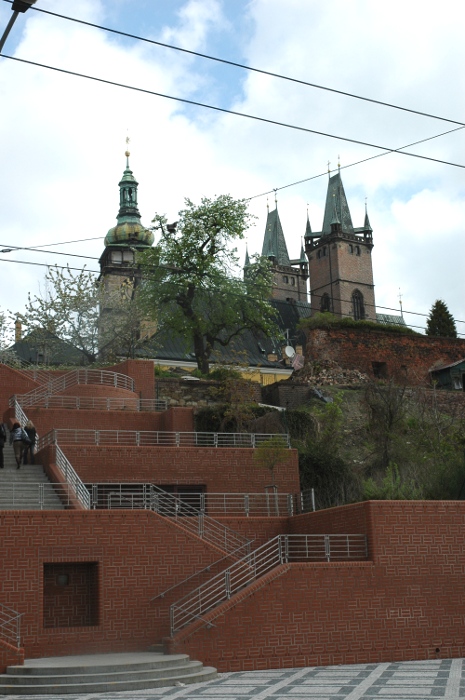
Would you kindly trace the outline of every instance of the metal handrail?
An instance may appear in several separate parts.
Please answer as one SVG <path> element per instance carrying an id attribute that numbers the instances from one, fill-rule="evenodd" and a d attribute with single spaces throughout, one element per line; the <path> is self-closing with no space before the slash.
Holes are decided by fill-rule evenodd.
<path id="1" fill-rule="evenodd" d="M 61 408 L 75 410 L 101 410 L 154 411 L 165 411 L 167 408 L 167 400 L 153 399 L 139 399 L 135 397 L 101 397 L 83 396 L 51 395 L 47 394 L 37 399 L 37 397 L 30 398 L 25 395 L 16 397 L 16 399 L 23 407 L 32 406 L 51 409 L 56 408 Z"/>
<path id="2" fill-rule="evenodd" d="M 329 561 L 367 560 L 367 540 L 365 535 L 358 534 L 334 535 L 300 535 L 279 535 L 252 552 L 173 604 L 170 609 L 170 618 L 171 636 L 224 601 L 230 599 L 234 594 L 248 586 L 279 565 L 293 561 Z"/>
<path id="3" fill-rule="evenodd" d="M 144 446 L 209 447 L 254 448 L 266 441 L 278 438 L 282 439 L 283 446 L 290 448 L 290 439 L 288 434 L 217 433 L 197 432 L 143 431 L 95 430 L 88 430 L 56 429 L 45 435 L 40 442 L 40 447 L 57 442 L 61 444 L 111 445 Z"/>
<path id="4" fill-rule="evenodd" d="M 48 382 L 50 378 L 50 373 L 46 370 L 38 369 L 37 366 L 32 363 L 22 359 L 8 351 L 5 353 L 0 353 L 0 363 L 8 366 L 29 379 L 32 379 L 40 384 L 44 384 Z"/>
<path id="5" fill-rule="evenodd" d="M 38 402 L 50 395 L 59 393 L 73 386 L 81 384 L 94 384 L 110 386 L 131 391 L 134 391 L 134 380 L 128 376 L 120 373 L 112 372 L 105 370 L 81 369 L 77 369 L 50 380 L 45 384 L 25 394 L 14 397 L 21 405 L 28 406 L 34 405 Z"/>
<path id="6" fill-rule="evenodd" d="M 22 409 L 19 403 L 15 399 L 14 403 L 15 415 L 16 422 L 17 420 L 23 428 L 27 424 L 28 420 L 27 416 Z M 35 450 L 39 449 L 38 448 L 39 442 L 39 436 L 37 432 L 36 433 L 34 445 Z"/>
<path id="7" fill-rule="evenodd" d="M 179 500 L 179 507 L 183 508 L 186 502 L 194 506 L 201 513 L 217 516 L 259 517 L 290 516 L 294 515 L 294 502 L 298 503 L 300 495 L 296 496 L 286 493 L 253 492 L 245 493 L 226 493 L 194 492 L 182 493 L 182 485 L 177 494 L 172 494 Z M 107 492 L 109 482 L 95 483 L 92 484 L 93 493 L 92 508 L 113 509 L 124 508 L 135 509 L 146 508 L 146 493 L 152 484 L 128 482 L 111 483 L 112 493 Z"/>
<path id="8" fill-rule="evenodd" d="M 22 508 L 27 509 L 50 510 L 50 503 L 48 497 L 56 495 L 64 508 L 69 507 L 72 503 L 71 495 L 76 496 L 73 488 L 68 484 L 63 484 L 51 482 L 28 482 L 12 482 L 3 484 L 0 494 L 0 509 L 3 510 Z"/>
<path id="9" fill-rule="evenodd" d="M 0 603 L 0 638 L 2 638 L 19 649 L 21 646 L 21 618 L 23 614 L 16 611 Z"/>
<path id="10" fill-rule="evenodd" d="M 58 444 L 55 445 L 56 453 L 56 464 L 65 478 L 66 485 L 69 485 L 76 497 L 86 510 L 90 510 L 91 505 L 89 492 L 64 454 Z"/>
<path id="11" fill-rule="evenodd" d="M 209 571 L 214 567 L 222 562 L 226 559 L 228 559 L 237 555 L 237 553 L 246 548 L 250 553 L 250 546 L 253 541 L 252 541 L 240 547 L 235 551 L 231 552 L 205 567 L 201 570 L 194 573 L 188 577 L 180 581 L 164 591 L 150 599 L 150 603 L 159 598 L 163 598 L 169 593 L 179 587 Z"/>

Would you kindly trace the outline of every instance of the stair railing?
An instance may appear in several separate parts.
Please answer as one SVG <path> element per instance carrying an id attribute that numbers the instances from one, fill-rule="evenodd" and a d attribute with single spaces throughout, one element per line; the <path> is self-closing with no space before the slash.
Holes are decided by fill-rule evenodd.
<path id="1" fill-rule="evenodd" d="M 252 552 L 173 604 L 170 609 L 171 636 L 195 620 L 201 618 L 216 606 L 225 601 L 279 565 L 293 561 L 332 561 L 367 560 L 367 537 L 361 534 L 327 535 L 279 535 Z"/>
<path id="2" fill-rule="evenodd" d="M 67 458 L 62 451 L 58 444 L 55 445 L 56 455 L 56 464 L 63 475 L 66 483 L 84 508 L 89 511 L 91 507 L 91 502 L 90 495 L 88 490 L 76 472 Z"/>
<path id="3" fill-rule="evenodd" d="M 10 404 L 15 399 L 24 406 L 31 406 L 51 395 L 59 393 L 73 386 L 81 384 L 96 384 L 134 391 L 134 380 L 128 376 L 123 374 L 104 370 L 78 369 L 67 373 L 50 381 L 46 384 L 35 389 L 25 394 L 10 398 Z"/>
<path id="4" fill-rule="evenodd" d="M 21 618 L 23 614 L 16 611 L 0 603 L 0 638 L 11 644 L 19 649 L 21 646 Z"/>

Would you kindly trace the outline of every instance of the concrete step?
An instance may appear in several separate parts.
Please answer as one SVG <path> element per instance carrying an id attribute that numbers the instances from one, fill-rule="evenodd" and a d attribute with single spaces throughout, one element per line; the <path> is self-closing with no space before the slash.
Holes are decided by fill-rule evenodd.
<path id="1" fill-rule="evenodd" d="M 171 655 L 149 652 L 144 653 L 110 654 L 26 660 L 24 666 L 9 666 L 6 673 L 0 676 L 0 695 L 52 695 L 86 693 L 99 693 L 113 691 L 128 691 L 204 682 L 215 678 L 217 674 L 216 669 L 204 666 L 198 661 L 190 661 L 188 656 L 183 654 Z"/>

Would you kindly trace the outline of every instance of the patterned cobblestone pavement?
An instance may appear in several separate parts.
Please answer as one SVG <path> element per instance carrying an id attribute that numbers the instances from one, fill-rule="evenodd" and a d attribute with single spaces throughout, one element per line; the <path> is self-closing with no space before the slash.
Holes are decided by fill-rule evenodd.
<path id="1" fill-rule="evenodd" d="M 95 694 L 69 695 L 63 696 L 63 700 L 152 700 L 158 698 L 173 700 L 260 700 L 268 699 L 277 700 L 429 700 L 443 699 L 450 700 L 465 699 L 465 680 L 463 672 L 463 659 L 441 660 L 395 663 L 369 664 L 250 672 L 230 673 L 221 674 L 217 679 L 206 683 L 181 687 L 177 686 L 152 690 Z M 21 695 L 22 700 L 50 699 L 59 700 L 57 695 L 41 696 Z M 10 699 L 20 697 L 9 695 Z"/>

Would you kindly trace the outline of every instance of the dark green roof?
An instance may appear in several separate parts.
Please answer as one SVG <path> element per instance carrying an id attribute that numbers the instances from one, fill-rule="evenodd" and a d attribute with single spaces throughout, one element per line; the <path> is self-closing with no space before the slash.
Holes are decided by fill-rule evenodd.
<path id="1" fill-rule="evenodd" d="M 267 257 L 275 257 L 277 264 L 287 266 L 291 265 L 285 240 L 283 231 L 278 212 L 276 207 L 276 209 L 268 213 L 262 252 L 262 256 Z"/>
<path id="2" fill-rule="evenodd" d="M 351 216 L 341 178 L 339 172 L 329 179 L 326 201 L 323 225 L 322 234 L 331 234 L 331 224 L 336 222 L 340 224 L 343 233 L 353 234 L 354 232 Z"/>

